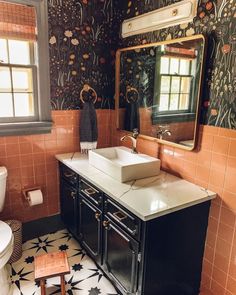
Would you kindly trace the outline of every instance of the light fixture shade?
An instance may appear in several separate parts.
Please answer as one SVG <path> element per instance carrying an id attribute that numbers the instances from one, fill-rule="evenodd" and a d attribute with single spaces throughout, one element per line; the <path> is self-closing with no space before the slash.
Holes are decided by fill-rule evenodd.
<path id="1" fill-rule="evenodd" d="M 179 2 L 144 14 L 136 17 L 125 20 L 122 24 L 122 36 L 123 38 L 134 35 L 152 31 L 180 24 L 185 23 L 191 22 L 197 13 L 197 0 L 184 0 Z"/>

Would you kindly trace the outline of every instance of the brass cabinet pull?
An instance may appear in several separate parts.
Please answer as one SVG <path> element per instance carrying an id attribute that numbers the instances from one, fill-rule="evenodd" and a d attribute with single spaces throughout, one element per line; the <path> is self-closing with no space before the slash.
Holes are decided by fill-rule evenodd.
<path id="1" fill-rule="evenodd" d="M 127 218 L 127 214 L 126 216 L 122 211 L 116 211 L 118 212 L 114 212 L 113 215 L 114 217 L 120 221 L 122 221 L 122 220 Z"/>
<path id="2" fill-rule="evenodd" d="M 101 214 L 98 212 L 95 213 L 95 218 L 98 220 L 100 218 Z"/>
<path id="3" fill-rule="evenodd" d="M 95 194 L 97 192 L 91 188 L 86 188 L 88 189 L 84 189 L 84 192 L 88 195 L 90 196 L 91 195 Z"/>
<path id="4" fill-rule="evenodd" d="M 75 174 L 72 172 L 65 172 L 64 175 L 66 177 L 71 177 Z"/>

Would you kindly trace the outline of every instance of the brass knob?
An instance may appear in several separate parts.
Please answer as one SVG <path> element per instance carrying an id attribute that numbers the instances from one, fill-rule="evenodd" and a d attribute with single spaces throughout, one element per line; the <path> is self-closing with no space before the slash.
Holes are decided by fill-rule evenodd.
<path id="1" fill-rule="evenodd" d="M 172 16 L 176 16 L 178 13 L 178 9 L 173 9 L 172 14 Z"/>
<path id="2" fill-rule="evenodd" d="M 110 222 L 106 220 L 104 222 L 103 220 L 103 225 L 106 229 L 108 227 Z"/>
<path id="3" fill-rule="evenodd" d="M 95 218 L 98 220 L 100 218 L 101 214 L 97 212 L 95 214 Z"/>
<path id="4" fill-rule="evenodd" d="M 75 199 L 76 195 L 76 192 L 73 192 L 72 190 L 71 194 L 70 194 L 73 199 Z"/>

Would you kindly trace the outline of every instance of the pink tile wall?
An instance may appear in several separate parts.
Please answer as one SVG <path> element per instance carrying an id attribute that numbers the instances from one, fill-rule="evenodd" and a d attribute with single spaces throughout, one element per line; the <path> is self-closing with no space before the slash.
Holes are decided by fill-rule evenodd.
<path id="1" fill-rule="evenodd" d="M 204 257 L 202 277 L 202 291 L 201 295 L 236 295 L 236 130 L 232 130 L 208 126 L 201 126 L 200 131 L 197 148 L 191 152 L 163 145 L 158 145 L 156 142 L 142 139 L 138 139 L 138 150 L 155 157 L 159 157 L 162 162 L 162 168 L 185 179 L 216 192 L 218 195 L 216 199 L 212 201 L 210 212 L 208 229 Z M 120 138 L 124 133 L 120 132 L 113 128 L 111 132 L 111 141 L 113 145 L 121 145 Z M 112 114 L 112 125 L 115 126 L 115 114 Z M 129 145 L 129 143 L 124 144 Z"/>
<path id="2" fill-rule="evenodd" d="M 155 157 L 160 157 L 162 162 L 162 168 L 185 179 L 217 192 L 218 196 L 212 203 L 210 212 L 202 275 L 202 295 L 236 295 L 236 289 L 236 131 L 220 128 L 201 125 L 197 149 L 192 152 L 157 144 L 156 142 L 142 139 L 138 139 L 138 150 Z M 52 111 L 54 126 L 51 134 L 13 137 L 0 137 L 0 165 L 5 165 L 9 172 L 7 191 L 6 205 L 0 219 L 18 218 L 23 221 L 31 220 L 59 213 L 58 169 L 55 154 L 79 150 L 79 135 L 78 131 L 79 119 L 79 111 Z M 120 138 L 124 133 L 115 130 L 115 112 L 107 110 L 97 110 L 99 134 L 98 147 L 104 147 L 111 145 L 121 145 Z M 44 204 L 30 208 L 22 199 L 22 189 L 40 184 L 44 195 Z"/>
<path id="3" fill-rule="evenodd" d="M 56 214 L 59 212 L 59 187 L 57 163 L 55 158 L 55 154 L 77 151 L 79 150 L 79 117 L 80 111 L 53 111 L 52 116 L 54 123 L 51 134 L 20 136 L 0 137 L 0 166 L 6 166 L 8 171 L 7 189 L 6 200 L 4 210 L 0 215 L 0 219 L 18 219 L 24 222 Z M 98 143 L 98 147 L 104 147 L 109 145 L 109 115 L 111 113 L 107 110 L 97 110 L 99 136 Z M 29 207 L 22 194 L 22 189 L 35 186 L 40 186 L 44 196 L 44 204 L 33 207 Z"/>

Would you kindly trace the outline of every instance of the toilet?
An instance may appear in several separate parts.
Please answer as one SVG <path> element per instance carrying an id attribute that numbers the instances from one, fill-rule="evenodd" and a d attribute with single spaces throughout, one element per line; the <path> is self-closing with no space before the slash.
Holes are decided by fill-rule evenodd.
<path id="1" fill-rule="evenodd" d="M 1 294 L 7 295 L 11 295 L 12 293 L 11 283 L 9 274 L 7 270 L 6 265 L 13 251 L 14 237 L 12 233 L 12 231 L 9 225 L 4 222 L 0 220 L 0 278 Z M 5 198 L 6 185 L 7 173 L 7 169 L 4 167 L 0 167 L 0 212 L 3 210 Z"/>

